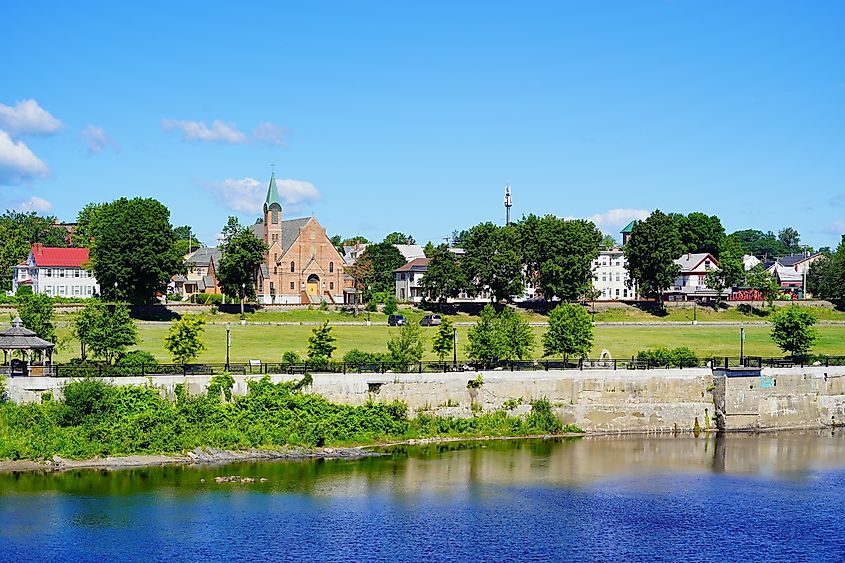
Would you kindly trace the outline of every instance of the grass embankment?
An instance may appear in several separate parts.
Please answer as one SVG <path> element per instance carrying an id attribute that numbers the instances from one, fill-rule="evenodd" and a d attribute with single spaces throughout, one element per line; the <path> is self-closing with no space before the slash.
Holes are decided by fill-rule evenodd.
<path id="1" fill-rule="evenodd" d="M 722 356 L 739 356 L 740 334 L 739 327 L 698 325 L 674 326 L 596 326 L 592 356 L 596 357 L 606 348 L 614 358 L 629 358 L 641 350 L 657 347 L 690 347 L 699 357 Z M 293 351 L 305 358 L 312 326 L 231 325 L 232 343 L 230 350 L 230 362 L 242 363 L 255 358 L 269 363 L 279 361 L 284 351 Z M 332 333 L 337 337 L 335 357 L 340 358 L 353 347 L 368 352 L 385 352 L 387 340 L 396 334 L 397 328 L 377 325 L 367 326 L 345 326 L 333 326 Z M 770 340 L 770 326 L 747 326 L 744 354 L 776 358 L 784 353 Z M 139 326 L 139 348 L 149 352 L 162 362 L 170 362 L 163 339 L 169 328 L 168 322 L 154 325 L 144 324 Z M 200 354 L 196 362 L 213 363 L 224 363 L 226 355 L 226 328 L 220 325 L 208 325 L 204 338 L 207 349 Z M 820 339 L 813 349 L 814 354 L 845 355 L 845 326 L 819 326 Z M 57 362 L 79 356 L 79 344 L 70 339 L 57 356 Z M 425 348 L 424 361 L 434 361 L 438 358 L 431 350 L 431 341 L 437 328 L 424 328 Z M 464 361 L 468 327 L 458 327 L 458 359 Z M 545 327 L 532 327 L 536 339 L 535 358 L 542 355 L 542 334 L 546 331 Z M 60 328 L 60 334 L 66 336 L 67 328 Z"/>
<path id="2" fill-rule="evenodd" d="M 232 378 L 217 375 L 205 395 L 189 396 L 179 387 L 175 401 L 163 399 L 154 387 L 116 386 L 94 379 L 76 381 L 65 386 L 63 401 L 48 400 L 40 404 L 0 404 L 0 459 L 49 459 L 56 455 L 74 459 L 124 455 L 179 453 L 203 446 L 233 450 L 293 446 L 308 447 L 378 443 L 416 438 L 443 437 L 516 436 L 581 432 L 576 426 L 565 427 L 553 415 L 548 401 L 534 401 L 531 413 L 523 417 L 512 416 L 504 409 L 463 419 L 425 415 L 409 419 L 407 406 L 402 402 L 380 403 L 371 402 L 358 407 L 331 403 L 321 396 L 301 392 L 302 387 L 308 383 L 308 376 L 299 383 L 271 383 L 268 378 L 251 382 L 246 396 L 231 397 Z"/>

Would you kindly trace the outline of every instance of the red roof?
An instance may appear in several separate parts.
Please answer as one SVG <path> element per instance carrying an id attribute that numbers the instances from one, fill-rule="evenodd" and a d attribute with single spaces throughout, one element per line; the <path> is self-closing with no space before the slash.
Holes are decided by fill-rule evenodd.
<path id="1" fill-rule="evenodd" d="M 415 270 L 420 270 L 427 269 L 430 259 L 425 257 L 416 258 L 406 263 L 406 264 L 395 270 L 395 272 L 403 272 Z"/>
<path id="2" fill-rule="evenodd" d="M 89 252 L 87 248 L 62 248 L 44 247 L 39 244 L 34 244 L 31 250 L 36 267 L 81 267 L 89 261 Z"/>

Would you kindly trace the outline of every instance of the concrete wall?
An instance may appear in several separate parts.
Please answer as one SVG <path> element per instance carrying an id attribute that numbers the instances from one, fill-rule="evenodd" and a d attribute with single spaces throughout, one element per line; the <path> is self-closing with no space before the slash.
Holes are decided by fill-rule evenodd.
<path id="1" fill-rule="evenodd" d="M 518 402 L 513 414 L 526 414 L 530 409 L 530 400 L 547 398 L 562 421 L 575 424 L 587 431 L 633 432 L 693 431 L 697 420 L 701 429 L 708 429 L 718 413 L 720 426 L 727 430 L 817 427 L 845 421 L 845 368 L 807 368 L 763 369 L 763 377 L 747 378 L 714 377 L 709 369 L 622 371 L 602 370 L 555 372 L 517 372 L 491 371 L 481 373 L 483 384 L 476 388 L 467 385 L 480 374 L 474 372 L 422 374 L 315 374 L 311 391 L 339 403 L 359 405 L 370 399 L 381 401 L 399 400 L 408 404 L 412 414 L 426 413 L 464 417 L 472 415 L 473 411 L 493 411 L 501 408 L 507 400 Z M 8 394 L 16 402 L 39 401 L 43 392 L 50 391 L 59 396 L 66 379 L 31 377 L 7 379 Z M 185 384 L 190 394 L 204 393 L 210 376 L 157 376 L 119 378 L 112 381 L 119 384 L 156 385 L 166 397 L 173 397 L 176 385 Z M 234 394 L 246 394 L 248 381 L 261 376 L 235 376 Z M 271 375 L 273 382 L 296 380 L 299 376 Z"/>

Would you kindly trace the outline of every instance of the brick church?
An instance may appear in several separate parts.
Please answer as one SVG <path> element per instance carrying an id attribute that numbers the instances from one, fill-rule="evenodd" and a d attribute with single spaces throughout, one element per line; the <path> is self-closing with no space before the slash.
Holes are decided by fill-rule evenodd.
<path id="1" fill-rule="evenodd" d="M 252 232 L 266 243 L 269 249 L 258 274 L 257 287 L 257 299 L 259 303 L 307 304 L 325 301 L 329 303 L 344 303 L 344 288 L 343 259 L 329 239 L 325 229 L 312 217 L 283 220 L 280 200 L 274 172 L 271 177 L 263 208 L 263 218 L 259 218 L 251 228 Z"/>

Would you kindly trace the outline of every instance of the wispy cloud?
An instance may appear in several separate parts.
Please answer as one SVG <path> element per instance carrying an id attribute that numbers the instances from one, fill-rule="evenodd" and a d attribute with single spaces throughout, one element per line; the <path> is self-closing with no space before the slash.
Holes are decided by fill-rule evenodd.
<path id="1" fill-rule="evenodd" d="M 161 126 L 166 130 L 177 129 L 182 131 L 182 139 L 186 141 L 216 142 L 235 143 L 244 143 L 247 139 L 246 135 L 235 127 L 220 120 L 213 121 L 210 129 L 203 121 L 188 121 L 182 120 L 164 119 Z"/>
<path id="2" fill-rule="evenodd" d="M 845 207 L 845 192 L 840 192 L 831 197 L 829 201 L 829 205 L 836 207 Z"/>
<path id="3" fill-rule="evenodd" d="M 845 234 L 845 221 L 837 221 L 832 224 L 828 226 L 823 229 L 826 233 L 831 235 L 838 236 Z"/>
<path id="4" fill-rule="evenodd" d="M 102 127 L 88 124 L 80 133 L 80 136 L 85 139 L 88 145 L 88 152 L 89 156 L 99 154 L 105 147 L 110 146 L 116 151 L 119 151 L 119 146 L 106 132 Z"/>
<path id="5" fill-rule="evenodd" d="M 8 106 L 0 103 L 0 129 L 7 131 L 11 136 L 30 135 L 53 135 L 62 127 L 61 121 L 39 106 L 38 101 L 31 99 L 17 102 L 16 106 Z"/>
<path id="6" fill-rule="evenodd" d="M 240 179 L 228 179 L 208 184 L 207 188 L 222 205 L 236 212 L 259 214 L 262 210 L 263 203 L 266 196 L 267 183 L 248 177 Z M 321 195 L 313 183 L 291 179 L 277 179 L 277 185 L 283 205 L 287 211 L 300 211 L 310 204 L 318 200 Z"/>
<path id="7" fill-rule="evenodd" d="M 48 176 L 50 172 L 46 164 L 42 161 L 21 141 L 15 141 L 4 131 L 0 130 L 0 185 L 15 185 L 24 183 L 39 177 Z"/>
<path id="8" fill-rule="evenodd" d="M 35 211 L 41 213 L 47 213 L 53 210 L 53 204 L 47 200 L 33 195 L 28 201 L 21 202 L 17 207 L 20 211 Z"/>
<path id="9" fill-rule="evenodd" d="M 641 220 L 645 219 L 650 215 L 649 211 L 641 209 L 633 209 L 615 208 L 602 213 L 592 215 L 586 218 L 594 223 L 598 228 L 606 232 L 612 232 L 627 225 L 630 221 L 636 219 Z"/>
<path id="10" fill-rule="evenodd" d="M 253 131 L 253 135 L 258 142 L 264 144 L 278 146 L 285 146 L 285 142 L 284 138 L 286 133 L 285 129 L 269 122 L 263 122 L 256 127 Z"/>

